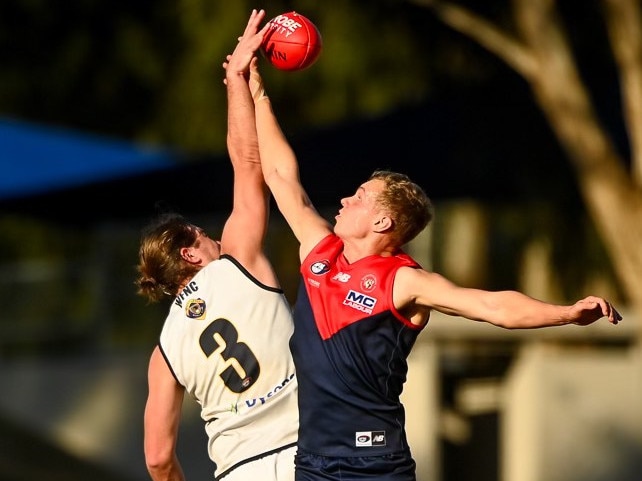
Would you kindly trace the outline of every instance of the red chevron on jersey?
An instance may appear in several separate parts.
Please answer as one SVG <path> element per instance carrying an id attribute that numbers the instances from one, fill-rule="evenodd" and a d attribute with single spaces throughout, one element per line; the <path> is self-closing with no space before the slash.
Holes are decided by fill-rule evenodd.
<path id="1" fill-rule="evenodd" d="M 392 303 L 392 286 L 396 271 L 402 266 L 418 267 L 417 263 L 409 256 L 402 252 L 393 256 L 370 256 L 351 264 L 347 262 L 343 254 L 343 243 L 336 235 L 332 234 L 322 240 L 301 264 L 301 271 L 310 301 L 318 331 L 323 339 L 328 339 L 343 328 L 366 317 L 370 317 L 385 311 L 390 311 L 402 322 L 412 326 L 411 322 L 397 312 Z"/>

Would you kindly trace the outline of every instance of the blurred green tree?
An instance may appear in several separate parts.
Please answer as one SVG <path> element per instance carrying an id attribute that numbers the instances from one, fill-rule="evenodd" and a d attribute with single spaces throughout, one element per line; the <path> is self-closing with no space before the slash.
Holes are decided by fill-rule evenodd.
<path id="1" fill-rule="evenodd" d="M 224 3 L 201 0 L 166 0 L 117 3 L 97 0 L 5 0 L 0 5 L 0 112 L 29 120 L 62 125 L 137 140 L 174 145 L 195 152 L 224 151 L 226 122 L 222 64 L 226 55 L 232 51 L 250 10 L 259 6 L 245 0 Z M 348 117 L 381 112 L 398 104 L 424 99 L 430 87 L 424 44 L 416 36 L 431 33 L 413 14 L 424 9 L 382 1 L 374 8 L 364 8 L 358 1 L 322 3 L 304 0 L 296 2 L 280 1 L 271 2 L 267 11 L 268 18 L 295 8 L 307 14 L 322 30 L 325 47 L 321 57 L 329 59 L 317 63 L 314 69 L 289 74 L 265 67 L 271 91 L 276 97 L 287 91 L 288 103 L 282 114 L 284 124 L 297 126 L 329 124 Z"/>

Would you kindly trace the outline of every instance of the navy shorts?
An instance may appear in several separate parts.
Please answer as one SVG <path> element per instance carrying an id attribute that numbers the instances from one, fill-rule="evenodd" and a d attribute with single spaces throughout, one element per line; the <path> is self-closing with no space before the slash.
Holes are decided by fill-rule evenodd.
<path id="1" fill-rule="evenodd" d="M 416 481 L 416 465 L 409 452 L 396 453 L 378 456 L 350 457 L 328 457 L 307 453 L 299 449 L 295 457 L 295 481 L 357 481 L 366 480 L 389 481 Z"/>

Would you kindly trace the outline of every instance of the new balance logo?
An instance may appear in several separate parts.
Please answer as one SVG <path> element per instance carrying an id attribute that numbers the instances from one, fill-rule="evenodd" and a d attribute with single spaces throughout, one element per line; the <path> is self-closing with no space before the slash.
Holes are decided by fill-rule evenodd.
<path id="1" fill-rule="evenodd" d="M 385 431 L 368 431 L 366 432 L 355 432 L 355 447 L 365 447 L 386 446 Z"/>

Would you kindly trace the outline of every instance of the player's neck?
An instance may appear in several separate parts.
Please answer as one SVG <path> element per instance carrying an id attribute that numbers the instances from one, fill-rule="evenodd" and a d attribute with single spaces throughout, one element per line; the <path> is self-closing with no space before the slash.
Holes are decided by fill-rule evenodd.
<path id="1" fill-rule="evenodd" d="M 358 241 L 344 240 L 344 256 L 349 263 L 353 263 L 370 256 L 375 255 L 383 256 L 385 257 L 393 255 L 397 249 L 393 249 L 385 239 L 381 237 L 370 239 L 359 239 Z"/>

